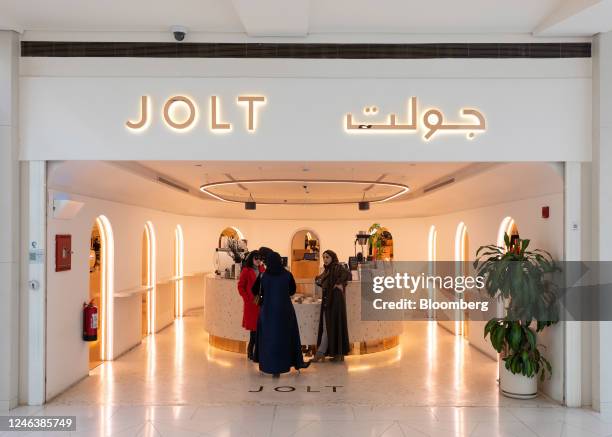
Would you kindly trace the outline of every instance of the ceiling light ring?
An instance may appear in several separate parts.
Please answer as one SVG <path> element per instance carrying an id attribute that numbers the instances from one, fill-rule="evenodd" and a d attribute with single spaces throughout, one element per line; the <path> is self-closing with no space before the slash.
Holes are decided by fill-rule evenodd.
<path id="1" fill-rule="evenodd" d="M 372 199 L 369 203 L 383 203 L 401 196 L 409 192 L 411 188 L 407 185 L 394 182 L 364 180 L 326 179 L 305 179 L 249 179 L 214 182 L 205 184 L 200 186 L 200 191 L 205 194 L 217 200 L 232 203 L 244 203 L 244 200 L 237 200 L 229 198 L 213 193 L 210 189 L 218 187 L 233 185 L 248 184 L 280 183 L 339 184 L 365 185 L 382 186 L 395 188 L 399 190 L 392 194 L 379 199 Z M 277 202 L 257 201 L 258 204 L 271 205 L 332 205 L 351 204 L 358 203 L 358 201 L 295 202 L 281 201 Z"/>

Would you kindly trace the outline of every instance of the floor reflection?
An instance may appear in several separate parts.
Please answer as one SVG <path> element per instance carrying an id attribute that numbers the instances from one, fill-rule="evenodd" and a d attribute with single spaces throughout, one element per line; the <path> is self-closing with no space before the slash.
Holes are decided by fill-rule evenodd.
<path id="1" fill-rule="evenodd" d="M 364 405 L 447 406 L 494 406 L 513 402 L 498 395 L 496 362 L 470 346 L 463 338 L 454 336 L 434 322 L 407 322 L 399 347 L 370 355 L 349 356 L 344 363 L 315 363 L 299 375 L 293 372 L 275 380 L 259 372 L 257 366 L 247 360 L 244 355 L 219 350 L 208 346 L 208 337 L 203 328 L 202 311 L 196 311 L 188 314 L 161 332 L 145 338 L 142 344 L 113 362 L 108 362 L 93 370 L 90 376 L 61 395 L 54 402 L 59 404 L 106 405 L 304 405 L 323 403 Z M 291 386 L 296 390 L 274 391 L 276 386 Z M 537 399 L 530 402 L 534 405 L 548 401 Z M 335 392 L 324 388 L 338 386 Z"/>

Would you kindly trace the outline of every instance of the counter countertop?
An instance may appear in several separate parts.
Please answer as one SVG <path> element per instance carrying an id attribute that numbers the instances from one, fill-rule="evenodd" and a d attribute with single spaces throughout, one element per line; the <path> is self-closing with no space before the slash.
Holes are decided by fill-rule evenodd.
<path id="1" fill-rule="evenodd" d="M 243 301 L 237 289 L 236 279 L 227 279 L 209 275 L 206 279 L 205 296 L 205 315 L 204 322 L 206 331 L 215 336 L 235 340 L 248 341 L 248 332 L 242 328 Z M 402 332 L 403 325 L 401 321 L 361 321 L 361 292 L 360 281 L 348 282 L 346 295 L 347 303 L 347 314 L 350 342 L 357 342 L 370 341 L 397 336 Z M 309 345 L 316 344 L 320 310 L 320 302 L 312 302 L 310 303 L 294 303 L 295 310 L 299 325 L 302 344 Z"/>

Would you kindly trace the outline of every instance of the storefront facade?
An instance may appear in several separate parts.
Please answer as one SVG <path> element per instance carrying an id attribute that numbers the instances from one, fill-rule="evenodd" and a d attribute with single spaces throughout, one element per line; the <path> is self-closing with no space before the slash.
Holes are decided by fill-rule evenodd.
<path id="1" fill-rule="evenodd" d="M 191 58 L 77 57 L 35 52 L 35 41 L 21 45 L 16 34 L 3 31 L 1 56 L 7 66 L 0 77 L 2 106 L 10 109 L 0 114 L 3 133 L 2 162 L 6 188 L 2 212 L 4 225 L 3 280 L 3 326 L 0 343 L 11 360 L 0 376 L 0 400 L 7 406 L 43 403 L 47 398 L 45 379 L 47 358 L 52 354 L 46 320 L 48 296 L 59 287 L 47 274 L 52 246 L 47 229 L 46 161 L 72 160 L 148 160 L 271 161 L 561 162 L 565 180 L 562 255 L 566 260 L 610 260 L 612 208 L 610 203 L 612 152 L 610 148 L 612 111 L 612 37 L 606 34 L 593 39 L 590 56 L 561 57 L 567 47 L 559 44 L 559 56 L 491 59 L 458 58 L 406 59 L 275 59 L 195 57 Z M 611 328 L 606 322 L 567 322 L 555 335 L 557 364 L 564 371 L 546 393 L 568 406 L 590 405 L 600 412 L 612 407 L 612 375 L 605 364 L 612 358 L 605 344 Z"/>

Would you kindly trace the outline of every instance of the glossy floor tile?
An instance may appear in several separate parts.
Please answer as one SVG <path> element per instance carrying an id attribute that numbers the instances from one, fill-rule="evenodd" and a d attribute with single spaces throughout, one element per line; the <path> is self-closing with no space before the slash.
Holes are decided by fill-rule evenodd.
<path id="1" fill-rule="evenodd" d="M 399 347 L 375 354 L 348 357 L 344 363 L 316 363 L 299 374 L 295 372 L 283 375 L 277 380 L 260 373 L 256 365 L 247 361 L 244 355 L 219 350 L 209 346 L 201 312 L 196 312 L 152 337 L 146 338 L 141 345 L 113 362 L 108 362 L 92 371 L 89 377 L 55 399 L 54 404 L 115 405 L 224 405 L 230 404 L 253 405 L 305 405 L 314 404 L 420 406 L 470 406 L 515 405 L 515 402 L 499 396 L 496 380 L 497 371 L 496 362 L 436 325 L 425 322 L 408 323 Z M 532 406 L 550 402 L 543 399 L 526 402 Z"/>
<path id="2" fill-rule="evenodd" d="M 399 348 L 377 354 L 348 357 L 344 363 L 316 363 L 300 374 L 292 373 L 275 380 L 258 372 L 257 367 L 240 355 L 213 349 L 208 346 L 201 313 L 196 312 L 146 340 L 143 344 L 113 362 L 104 364 L 91 372 L 90 376 L 42 407 L 19 407 L 10 414 L 37 415 L 71 415 L 77 417 L 77 431 L 72 433 L 0 433 L 1 437 L 22 435 L 125 436 L 253 436 L 280 437 L 331 436 L 396 437 L 419 436 L 534 436 L 539 437 L 612 436 L 612 424 L 590 410 L 566 409 L 543 397 L 528 401 L 516 401 L 499 396 L 496 381 L 496 363 L 461 340 L 431 323 L 408 323 Z"/>

